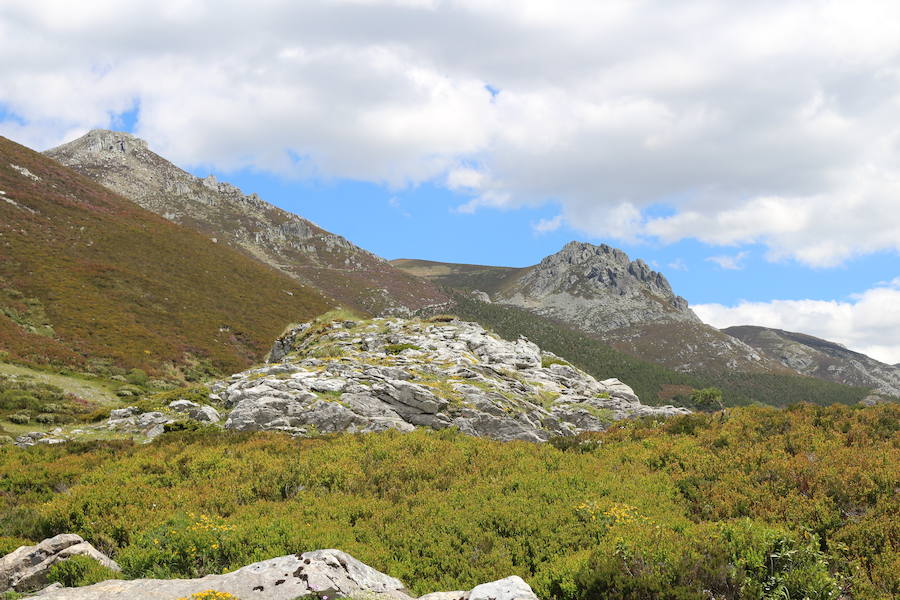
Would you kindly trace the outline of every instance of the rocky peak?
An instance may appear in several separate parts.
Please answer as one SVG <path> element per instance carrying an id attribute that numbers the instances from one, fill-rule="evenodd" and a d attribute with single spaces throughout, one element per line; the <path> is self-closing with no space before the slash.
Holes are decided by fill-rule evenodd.
<path id="1" fill-rule="evenodd" d="M 545 258 L 537 265 L 528 269 L 519 279 L 499 294 L 499 300 L 567 321 L 582 323 L 581 327 L 587 330 L 601 332 L 641 324 L 660 322 L 699 322 L 685 299 L 674 294 L 668 282 L 662 274 L 652 270 L 643 260 L 631 260 L 625 252 L 607 245 L 597 245 L 572 241 L 558 252 Z"/>
<path id="2" fill-rule="evenodd" d="M 148 150 L 148 145 L 145 140 L 124 132 L 119 132 L 101 129 L 94 129 L 76 140 L 60 147 L 74 155 L 94 154 L 111 156 L 131 154 L 137 150 Z"/>
<path id="3" fill-rule="evenodd" d="M 641 258 L 631 261 L 628 255 L 623 251 L 605 244 L 595 245 L 583 242 L 573 241 L 566 244 L 561 251 L 543 259 L 536 269 L 549 271 L 549 277 L 566 277 L 577 289 L 581 283 L 593 281 L 601 287 L 610 288 L 622 296 L 644 288 L 657 295 L 670 299 L 677 307 L 687 309 L 687 302 L 682 298 L 675 296 L 666 278 L 660 273 L 651 269 Z"/>

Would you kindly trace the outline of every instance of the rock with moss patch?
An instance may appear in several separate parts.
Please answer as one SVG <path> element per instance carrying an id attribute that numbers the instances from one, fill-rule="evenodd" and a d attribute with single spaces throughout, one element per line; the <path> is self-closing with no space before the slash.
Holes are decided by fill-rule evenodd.
<path id="1" fill-rule="evenodd" d="M 73 534 L 61 534 L 47 539 L 34 546 L 23 546 L 0 558 L 0 592 L 11 590 L 18 592 L 30 592 L 41 588 L 49 584 L 48 575 L 54 566 L 75 556 L 83 556 L 94 560 L 102 566 L 115 571 L 120 571 L 119 565 L 78 536 Z"/>
<path id="2" fill-rule="evenodd" d="M 615 378 L 600 382 L 524 338 L 507 342 L 476 324 L 454 320 L 435 322 L 396 318 L 354 322 L 343 321 L 307 323 L 289 330 L 277 341 L 271 355 L 282 361 L 240 373 L 209 387 L 230 411 L 224 427 L 242 431 L 278 430 L 297 435 L 314 433 L 379 431 L 389 428 L 403 431 L 422 426 L 438 429 L 454 427 L 467 434 L 502 440 L 545 441 L 552 437 L 604 429 L 617 419 L 648 415 L 663 417 L 690 412 L 676 407 L 650 407 L 642 405 L 632 389 Z"/>

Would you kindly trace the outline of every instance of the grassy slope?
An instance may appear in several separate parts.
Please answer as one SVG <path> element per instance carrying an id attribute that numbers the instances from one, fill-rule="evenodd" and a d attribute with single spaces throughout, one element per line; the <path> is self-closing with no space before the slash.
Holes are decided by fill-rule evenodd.
<path id="1" fill-rule="evenodd" d="M 15 204 L 0 200 L 0 347 L 12 360 L 82 366 L 91 358 L 106 358 L 121 366 L 159 370 L 162 365 L 182 363 L 189 354 L 208 358 L 216 368 L 229 372 L 258 361 L 287 322 L 306 319 L 329 308 L 318 293 L 236 251 L 218 245 L 196 233 L 166 221 L 51 160 L 5 138 L 0 138 L 0 187 Z M 11 165 L 25 168 L 41 179 L 35 180 L 16 171 Z"/>
<path id="2" fill-rule="evenodd" d="M 456 312 L 461 318 L 476 321 L 509 340 L 524 335 L 544 349 L 560 355 L 599 379 L 615 377 L 631 386 L 646 404 L 661 404 L 684 401 L 672 399 L 676 394 L 689 394 L 691 389 L 718 387 L 723 390 L 727 405 L 739 405 L 754 402 L 783 406 L 802 401 L 823 404 L 857 402 L 867 395 L 867 390 L 802 376 L 730 372 L 691 374 L 676 372 L 651 362 L 637 358 L 619 351 L 581 331 L 561 323 L 512 306 L 478 302 L 463 294 L 456 294 Z"/>
<path id="3" fill-rule="evenodd" d="M 521 268 L 445 263 L 414 259 L 397 259 L 390 262 L 396 267 L 410 274 L 427 279 L 445 287 L 464 290 L 481 290 L 492 295 L 503 291 L 532 267 Z"/>
<path id="4" fill-rule="evenodd" d="M 546 600 L 651 598 L 679 600 L 715 598 L 836 598 L 830 568 L 853 598 L 888 598 L 899 590 L 900 524 L 897 520 L 900 454 L 897 407 L 806 407 L 782 411 L 754 408 L 732 409 L 726 414 L 687 416 L 657 428 L 640 423 L 621 425 L 597 436 L 601 442 L 561 451 L 549 444 L 501 443 L 462 436 L 451 431 L 346 435 L 300 440 L 277 434 L 169 433 L 148 446 L 112 443 L 28 449 L 0 448 L 0 554 L 19 544 L 61 532 L 76 532 L 116 558 L 128 576 L 194 576 L 289 553 L 335 546 L 409 584 L 415 593 L 470 588 L 475 584 L 515 574 L 525 577 Z M 768 584 L 769 594 L 753 593 L 752 585 Z"/>

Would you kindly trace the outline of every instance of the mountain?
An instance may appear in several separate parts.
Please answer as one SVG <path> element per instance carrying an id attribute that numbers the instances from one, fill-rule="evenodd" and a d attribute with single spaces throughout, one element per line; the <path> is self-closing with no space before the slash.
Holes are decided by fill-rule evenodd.
<path id="1" fill-rule="evenodd" d="M 150 150 L 146 141 L 125 133 L 94 129 L 80 138 L 47 151 L 46 155 L 75 170 L 169 220 L 197 230 L 218 243 L 235 248 L 259 261 L 277 269 L 303 283 L 317 288 L 338 302 L 370 314 L 415 310 L 447 302 L 447 297 L 433 284 L 398 270 L 384 260 L 341 237 L 323 230 L 308 220 L 264 202 L 255 194 L 246 195 L 233 185 L 217 181 L 213 176 L 202 179 L 193 176 Z"/>
<path id="2" fill-rule="evenodd" d="M 543 259 L 539 264 L 524 268 L 510 268 L 400 260 L 392 263 L 408 272 L 456 289 L 483 292 L 489 295 L 491 301 L 520 307 L 574 326 L 603 340 L 617 349 L 680 371 L 738 370 L 752 372 L 787 372 L 784 367 L 764 357 L 744 343 L 703 323 L 690 309 L 686 300 L 675 294 L 662 274 L 652 270 L 640 259 L 631 261 L 626 253 L 606 245 L 570 242 L 559 252 Z"/>
<path id="3" fill-rule="evenodd" d="M 757 326 L 734 326 L 722 330 L 726 333 L 740 339 L 763 354 L 800 373 L 826 380 L 854 386 L 867 387 L 892 396 L 900 396 L 900 367 L 884 363 L 848 349 L 842 345 L 805 334 Z"/>
<path id="4" fill-rule="evenodd" d="M 646 405 L 674 404 L 695 408 L 691 394 L 696 390 L 718 387 L 722 392 L 725 407 L 755 403 L 783 406 L 804 402 L 822 405 L 858 403 L 868 396 L 870 388 L 845 385 L 801 375 L 785 368 L 783 373 L 717 371 L 688 373 L 675 371 L 653 362 L 641 359 L 611 347 L 596 335 L 589 334 L 571 325 L 511 305 L 479 301 L 474 295 L 454 291 L 454 313 L 462 319 L 475 321 L 510 341 L 523 335 L 546 351 L 552 352 L 599 379 L 615 378 L 628 383 Z M 701 404 L 700 408 L 709 409 Z"/>
<path id="5" fill-rule="evenodd" d="M 315 290 L 234 250 L 157 216 L 57 162 L 5 138 L 0 140 L 0 358 L 33 363 L 67 365 L 96 370 L 104 365 L 160 371 L 210 367 L 220 371 L 242 368 L 260 360 L 271 339 L 289 323 L 325 312 L 333 303 Z"/>

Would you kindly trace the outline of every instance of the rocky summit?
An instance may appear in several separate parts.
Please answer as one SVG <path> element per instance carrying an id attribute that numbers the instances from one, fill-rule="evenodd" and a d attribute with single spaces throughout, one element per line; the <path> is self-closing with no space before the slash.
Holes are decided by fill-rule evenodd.
<path id="1" fill-rule="evenodd" d="M 278 430 L 297 435 L 338 432 L 364 432 L 391 429 L 406 431 L 421 425 L 437 429 L 455 427 L 464 433 L 501 440 L 545 441 L 554 436 L 570 436 L 585 431 L 602 430 L 615 420 L 641 416 L 665 417 L 690 412 L 684 408 L 643 406 L 630 387 L 615 379 L 599 381 L 524 338 L 508 342 L 473 323 L 438 317 L 426 321 L 395 318 L 366 320 L 322 320 L 293 327 L 274 344 L 268 365 L 236 374 L 227 381 L 214 384 L 212 398 L 230 410 L 224 427 L 241 431 Z"/>
<path id="2" fill-rule="evenodd" d="M 322 229 L 308 220 L 281 209 L 212 176 L 200 179 L 179 168 L 150 149 L 146 141 L 126 133 L 94 129 L 80 138 L 47 151 L 46 155 L 169 220 L 197 230 L 218 243 L 229 245 L 270 266 L 322 291 L 339 302 L 375 314 L 385 312 L 404 312 L 447 302 L 446 296 L 432 284 L 396 269 L 386 261 L 339 236 Z"/>
<path id="3" fill-rule="evenodd" d="M 516 284 L 498 294 L 498 299 L 507 303 L 535 309 L 537 313 L 553 315 L 565 320 L 587 320 L 595 331 L 609 331 L 635 324 L 676 321 L 700 322 L 684 298 L 675 295 L 669 283 L 661 273 L 651 270 L 643 260 L 632 260 L 622 251 L 604 244 L 599 246 L 572 241 L 557 253 L 544 258 L 539 264 L 525 272 Z"/>

